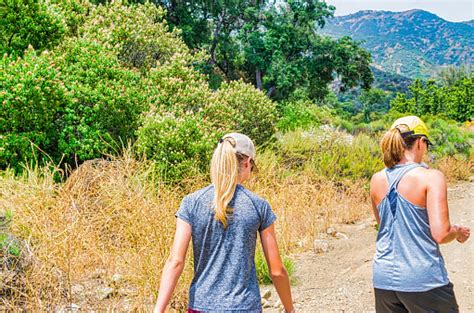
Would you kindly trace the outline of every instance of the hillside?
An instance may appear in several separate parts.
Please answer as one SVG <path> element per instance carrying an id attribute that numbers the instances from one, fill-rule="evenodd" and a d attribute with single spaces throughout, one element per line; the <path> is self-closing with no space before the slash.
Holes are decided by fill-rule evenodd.
<path id="1" fill-rule="evenodd" d="M 376 11 L 368 10 L 349 15 L 331 18 L 321 32 L 335 38 L 347 35 L 357 40 L 364 41 L 363 46 L 371 52 L 376 67 L 381 70 L 395 73 L 412 78 L 432 76 L 440 66 L 471 64 L 474 59 L 474 33 L 473 20 L 460 23 L 449 22 L 431 13 L 421 10 L 413 10 L 402 12 Z"/>

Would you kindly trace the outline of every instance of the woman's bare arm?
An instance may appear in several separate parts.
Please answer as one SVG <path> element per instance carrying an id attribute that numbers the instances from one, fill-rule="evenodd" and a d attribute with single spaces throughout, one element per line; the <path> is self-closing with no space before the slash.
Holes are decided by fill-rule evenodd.
<path id="1" fill-rule="evenodd" d="M 450 224 L 449 213 L 447 198 L 447 187 L 446 180 L 442 172 L 432 169 L 426 174 L 428 175 L 427 179 L 429 183 L 427 184 L 426 205 L 428 212 L 429 221 L 432 237 L 437 243 L 441 244 L 450 242 L 455 239 L 462 243 L 466 241 L 470 236 L 470 232 L 469 228 Z"/>
<path id="2" fill-rule="evenodd" d="M 191 226 L 181 219 L 177 218 L 177 222 L 175 235 L 173 244 L 170 255 L 165 264 L 162 275 L 160 285 L 158 297 L 154 311 L 156 313 L 165 312 L 166 307 L 168 304 L 175 288 L 178 280 L 184 268 L 185 259 L 191 236 Z"/>
<path id="3" fill-rule="evenodd" d="M 274 225 L 273 224 L 260 232 L 260 237 L 265 257 L 269 268 L 269 272 L 278 294 L 285 309 L 285 312 L 292 312 L 294 311 L 289 278 L 280 256 L 275 235 Z"/>

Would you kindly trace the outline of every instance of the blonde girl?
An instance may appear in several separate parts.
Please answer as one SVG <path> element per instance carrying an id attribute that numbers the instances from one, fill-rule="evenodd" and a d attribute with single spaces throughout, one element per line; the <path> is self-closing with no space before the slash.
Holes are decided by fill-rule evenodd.
<path id="1" fill-rule="evenodd" d="M 163 270 L 155 312 L 164 312 L 169 302 L 179 277 L 182 272 L 189 243 L 192 238 L 194 261 L 194 276 L 190 287 L 188 312 L 224 312 L 228 311 L 251 312 L 262 312 L 260 293 L 254 262 L 257 234 L 259 234 L 271 277 L 286 312 L 293 312 L 293 307 L 289 279 L 279 254 L 274 226 L 275 216 L 268 202 L 251 192 L 241 184 L 250 177 L 252 170 L 255 166 L 255 147 L 250 138 L 240 133 L 232 133 L 224 136 L 219 142 L 211 160 L 211 176 L 212 184 L 185 197 L 176 215 L 177 221 L 174 241 L 170 255 Z"/>

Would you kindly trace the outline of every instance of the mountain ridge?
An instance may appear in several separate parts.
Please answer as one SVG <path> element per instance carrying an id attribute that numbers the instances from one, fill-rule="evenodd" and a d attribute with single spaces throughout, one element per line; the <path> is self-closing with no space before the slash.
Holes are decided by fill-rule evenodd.
<path id="1" fill-rule="evenodd" d="M 406 11 L 400 12 L 369 10 L 364 10 L 344 16 L 337 16 L 327 20 L 326 26 L 321 30 L 322 34 L 337 38 L 348 35 L 357 40 L 362 41 L 362 46 L 372 53 L 374 66 L 382 70 L 413 78 L 426 78 L 434 75 L 440 67 L 452 65 L 457 66 L 473 63 L 474 57 L 474 20 L 462 22 L 449 22 L 430 12 L 418 8 Z"/>

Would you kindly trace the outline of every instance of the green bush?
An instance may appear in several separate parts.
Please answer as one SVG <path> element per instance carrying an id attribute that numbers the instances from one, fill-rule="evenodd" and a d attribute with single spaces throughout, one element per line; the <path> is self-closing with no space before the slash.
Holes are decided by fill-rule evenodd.
<path id="1" fill-rule="evenodd" d="M 122 143 L 135 139 L 135 130 L 139 127 L 141 113 L 149 109 L 149 97 L 153 94 L 149 81 L 143 78 L 139 72 L 122 67 L 116 57 L 102 46 L 97 43 L 81 40 L 70 41 L 65 45 L 63 54 L 56 58 L 62 67 L 62 71 L 72 99 L 64 104 L 64 110 L 59 131 L 59 150 L 66 155 L 66 160 L 72 160 L 76 158 L 82 160 L 99 157 L 104 153 L 110 152 Z"/>
<path id="2" fill-rule="evenodd" d="M 54 7 L 47 5 L 44 1 L 30 0 L 5 0 L 0 3 L 0 54 L 6 53 L 15 55 L 22 56 L 25 49 L 30 45 L 36 50 L 50 49 L 60 42 L 64 35 L 66 30 L 66 26 L 60 13 L 54 10 Z"/>
<path id="3" fill-rule="evenodd" d="M 275 133 L 277 116 L 276 105 L 262 92 L 258 90 L 253 86 L 242 81 L 233 81 L 231 82 L 222 84 L 215 94 L 213 99 L 209 102 L 209 106 L 205 108 L 204 115 L 206 120 L 219 130 L 236 131 L 246 134 L 253 140 L 256 145 L 261 145 L 269 141 Z"/>
<path id="4" fill-rule="evenodd" d="M 457 155 L 466 158 L 470 157 L 472 146 L 472 142 L 474 138 L 473 132 L 463 131 L 455 121 L 446 120 L 436 116 L 423 116 L 422 118 L 427 124 L 434 146 L 430 149 L 430 153 L 434 154 L 435 157 L 449 156 L 453 156 Z"/>
<path id="5" fill-rule="evenodd" d="M 171 32 L 164 19 L 164 10 L 160 7 L 148 2 L 142 5 L 125 5 L 120 1 L 115 1 L 106 5 L 92 6 L 87 19 L 79 29 L 79 33 L 82 38 L 100 43 L 109 50 L 114 51 L 118 57 L 126 66 L 139 68 L 145 70 L 155 67 L 168 61 L 173 55 L 178 54 L 197 61 L 202 58 L 202 54 L 191 55 L 190 51 L 180 37 L 180 33 L 176 28 Z"/>
<path id="6" fill-rule="evenodd" d="M 191 177 L 195 172 L 204 170 L 208 165 L 213 149 L 216 144 L 218 136 L 212 136 L 203 126 L 203 120 L 197 116 L 190 114 L 183 117 L 177 117 L 171 114 L 160 115 L 158 114 L 151 114 L 146 117 L 142 126 L 137 132 L 137 149 L 138 153 L 143 154 L 149 159 L 155 161 L 156 168 L 161 176 L 168 182 L 175 182 L 186 176 Z"/>
<path id="7" fill-rule="evenodd" d="M 54 157 L 60 157 L 61 152 L 57 150 L 58 138 L 58 128 L 63 105 L 68 102 L 69 93 L 63 81 L 63 76 L 49 53 L 38 54 L 32 50 L 28 50 L 22 58 L 14 59 L 4 55 L 0 62 L 0 168 L 5 168 L 9 166 L 18 171 L 21 170 L 21 162 L 30 161 L 36 158 L 40 161 L 44 158 L 43 154 L 38 155 L 38 148 Z"/>
<path id="8" fill-rule="evenodd" d="M 333 119 L 332 113 L 328 107 L 324 106 L 318 106 L 310 100 L 298 100 L 298 101 L 282 103 L 280 106 L 280 111 L 281 117 L 278 122 L 277 127 L 282 132 L 293 131 L 299 128 L 306 129 L 324 124 L 331 124 Z"/>
<path id="9" fill-rule="evenodd" d="M 370 137 L 362 134 L 354 136 L 342 131 L 336 130 L 329 126 L 325 125 L 319 128 L 310 130 L 285 133 L 279 142 L 279 146 L 284 163 L 292 169 L 300 168 L 309 170 L 321 176 L 329 179 L 338 180 L 345 178 L 350 179 L 365 179 L 370 178 L 373 173 L 384 167 L 380 157 L 380 153 L 377 141 Z"/>

